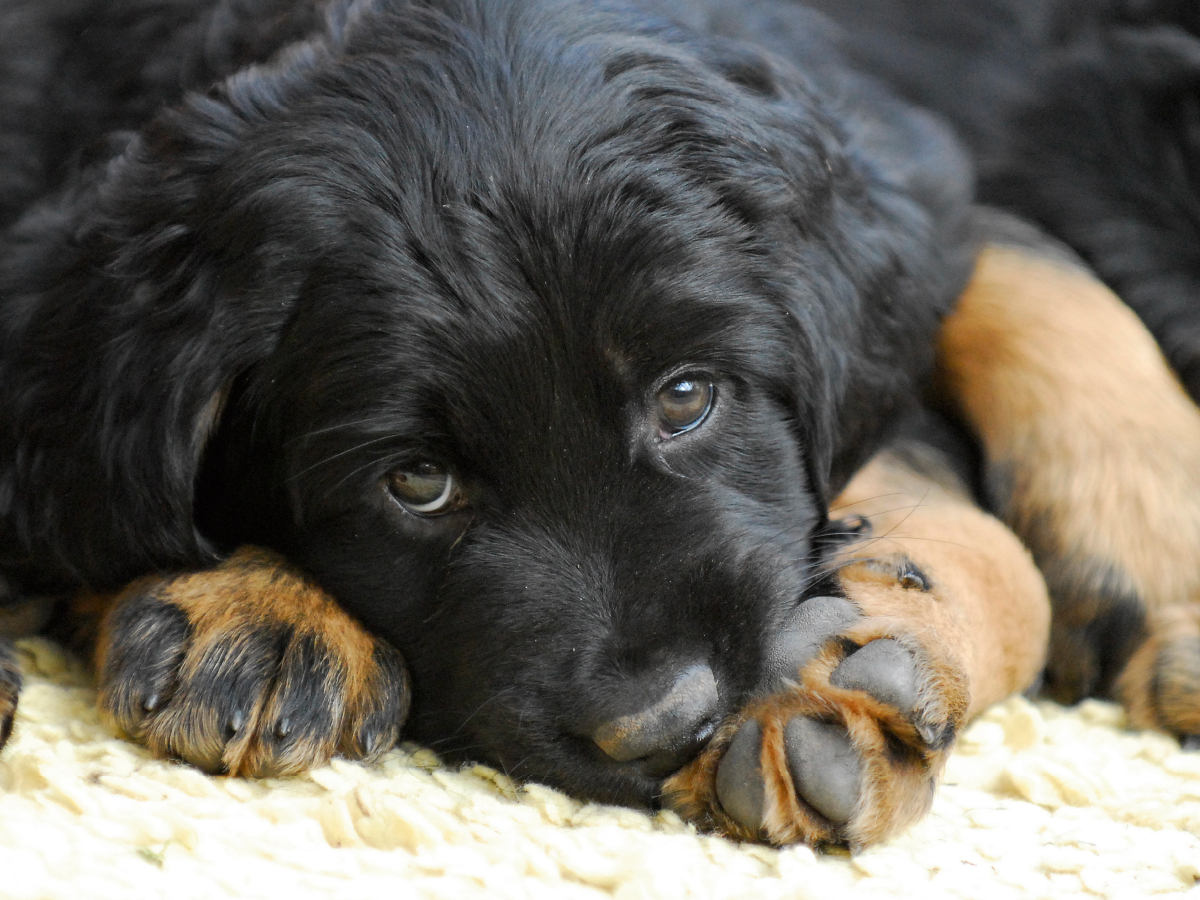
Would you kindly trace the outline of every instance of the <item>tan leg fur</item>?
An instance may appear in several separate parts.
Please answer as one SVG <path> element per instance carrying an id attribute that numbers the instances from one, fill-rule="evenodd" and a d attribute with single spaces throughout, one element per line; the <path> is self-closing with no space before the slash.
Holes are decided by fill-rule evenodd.
<path id="1" fill-rule="evenodd" d="M 1032 550 L 1047 579 L 1055 606 L 1047 686 L 1056 698 L 1070 702 L 1091 694 L 1115 694 L 1126 704 L 1134 723 L 1188 735 L 1200 728 L 1200 640 L 1194 640 L 1200 607 L 1200 412 L 1176 379 L 1148 331 L 1126 306 L 1084 269 L 1025 249 L 990 247 L 981 254 L 973 282 L 943 329 L 941 349 L 945 392 L 979 436 L 987 458 L 989 487 L 996 509 Z"/>

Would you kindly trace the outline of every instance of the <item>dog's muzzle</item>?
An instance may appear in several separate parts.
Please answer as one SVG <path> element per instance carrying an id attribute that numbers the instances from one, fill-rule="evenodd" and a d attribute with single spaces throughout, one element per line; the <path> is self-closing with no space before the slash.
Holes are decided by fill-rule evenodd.
<path id="1" fill-rule="evenodd" d="M 642 709 L 602 723 L 592 731 L 590 737 L 609 758 L 621 763 L 639 761 L 648 774 L 663 775 L 675 771 L 694 756 L 715 730 L 720 704 L 715 676 L 708 664 L 701 663 L 688 666 L 681 671 L 663 694 Z"/>

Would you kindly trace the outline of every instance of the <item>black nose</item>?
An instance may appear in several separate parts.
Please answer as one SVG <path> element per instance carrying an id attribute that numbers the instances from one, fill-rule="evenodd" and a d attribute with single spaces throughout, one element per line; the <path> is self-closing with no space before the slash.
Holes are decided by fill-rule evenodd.
<path id="1" fill-rule="evenodd" d="M 602 724 L 592 732 L 593 741 L 612 759 L 622 762 L 642 760 L 648 772 L 655 775 L 669 774 L 682 766 L 702 747 L 715 729 L 719 708 L 719 699 L 716 680 L 708 664 L 694 664 L 682 670 L 661 697 L 639 711 L 613 719 Z"/>

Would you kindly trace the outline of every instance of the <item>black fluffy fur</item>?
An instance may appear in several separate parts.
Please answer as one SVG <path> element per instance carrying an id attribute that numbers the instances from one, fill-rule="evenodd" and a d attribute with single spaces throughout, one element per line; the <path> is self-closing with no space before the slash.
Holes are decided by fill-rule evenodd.
<path id="1" fill-rule="evenodd" d="M 1193 398 L 1200 401 L 1200 121 L 1200 4 L 1181 0 L 811 0 L 840 24 L 830 38 L 857 66 L 886 81 L 913 102 L 938 112 L 951 122 L 975 159 L 980 200 L 1020 214 L 1068 245 L 1143 319 Z M 1089 626 L 1061 647 L 1053 646 L 1044 687 L 1054 698 L 1069 702 L 1110 693 L 1113 681 L 1145 635 L 1142 599 L 1131 595 L 1110 567 L 1097 559 L 1061 559 L 1055 542 L 1025 532 L 1058 610 L 1088 610 Z M 1008 503 L 1007 482 L 999 478 L 982 491 L 991 508 L 1002 511 Z"/>
<path id="2" fill-rule="evenodd" d="M 416 683 L 411 735 L 607 801 L 649 801 L 658 778 L 642 764 L 607 761 L 587 737 L 596 724 L 646 703 L 683 664 L 707 659 L 720 684 L 719 717 L 755 689 L 764 644 L 822 575 L 817 547 L 827 500 L 914 402 L 931 365 L 933 333 L 969 271 L 968 166 L 945 129 L 847 70 L 789 4 L 648 9 L 561 0 L 363 0 L 320 7 L 267 0 L 11 0 L 0 14 L 0 137 L 7 151 L 0 212 L 11 224 L 0 239 L 0 545 L 5 572 L 27 591 L 112 587 L 140 573 L 201 566 L 246 540 L 281 548 L 404 653 Z M 382 486 L 388 471 L 426 457 L 451 466 L 470 501 L 460 513 L 423 519 L 400 508 Z M 651 405 L 665 378 L 699 372 L 717 386 L 716 407 L 701 429 L 661 440 Z M 770 34 L 776 56 L 742 40 L 775 32 L 774 15 L 789 16 L 790 35 Z"/>
<path id="3" fill-rule="evenodd" d="M 589 738 L 596 725 L 646 705 L 688 664 L 709 663 L 720 687 L 714 720 L 759 688 L 765 645 L 823 579 L 827 500 L 918 402 L 932 361 L 934 331 L 969 272 L 971 177 L 959 143 L 914 101 L 947 117 L 977 162 L 980 196 L 1037 220 L 1083 255 L 1147 321 L 1194 395 L 1200 393 L 1199 16 L 1188 3 L 1057 0 L 812 0 L 824 15 L 789 0 L 645 0 L 638 6 L 557 0 L 8 0 L 0 11 L 0 571 L 23 594 L 115 587 L 141 573 L 204 567 L 243 541 L 279 548 L 405 654 L 415 685 L 411 735 L 604 801 L 652 799 L 661 771 L 605 758 Z M 453 469 L 469 501 L 463 510 L 433 519 L 408 514 L 385 491 L 385 475 L 423 458 Z M 701 428 L 665 441 L 651 408 L 658 388 L 682 372 L 713 381 L 717 405 Z M 7 697 L 18 686 L 10 652 L 0 647 Z"/>
<path id="4" fill-rule="evenodd" d="M 629 803 L 652 799 L 660 773 L 643 762 L 614 763 L 588 739 L 595 725 L 646 705 L 683 667 L 704 660 L 717 676 L 717 719 L 758 688 L 765 645 L 823 577 L 827 500 L 918 402 L 931 364 L 935 330 L 969 272 L 971 177 L 959 143 L 916 103 L 945 115 L 978 165 L 978 196 L 1035 219 L 1078 251 L 1145 318 L 1193 394 L 1200 397 L 1200 193 L 1200 16 L 1189 3 L 1140 0 L 694 0 L 645 0 L 636 7 L 598 0 L 8 0 L 0 12 L 0 574 L 25 594 L 114 587 L 145 573 L 203 567 L 243 541 L 279 548 L 404 653 L 415 682 L 411 735 L 590 797 Z M 431 458 L 454 469 L 469 503 L 437 519 L 408 514 L 384 490 L 388 471 Z M 713 381 L 717 406 L 701 428 L 664 441 L 651 412 L 656 390 L 682 372 Z M 0 692 L 16 693 L 16 668 L 7 664 Z"/>
<path id="5" fill-rule="evenodd" d="M 1200 205 L 1200 5 L 1185 0 L 811 0 L 843 26 L 833 41 L 859 66 L 883 78 L 911 100 L 942 114 L 954 125 L 976 159 L 980 200 L 1018 212 L 1070 245 L 1145 321 L 1192 395 L 1200 400 Z"/>

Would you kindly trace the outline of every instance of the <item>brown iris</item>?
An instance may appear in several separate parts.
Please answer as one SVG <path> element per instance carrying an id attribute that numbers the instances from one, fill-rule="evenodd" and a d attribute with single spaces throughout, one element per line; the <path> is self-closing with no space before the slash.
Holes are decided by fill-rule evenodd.
<path id="1" fill-rule="evenodd" d="M 399 503 L 412 512 L 424 515 L 435 515 L 449 511 L 462 505 L 462 497 L 456 481 L 447 468 L 438 463 L 430 461 L 418 461 L 406 467 L 392 471 L 387 477 L 387 487 Z"/>
<path id="2" fill-rule="evenodd" d="M 711 382 L 703 378 L 688 376 L 672 382 L 660 390 L 657 397 L 659 422 L 663 436 L 672 436 L 691 430 L 704 421 L 711 409 L 715 391 Z"/>

